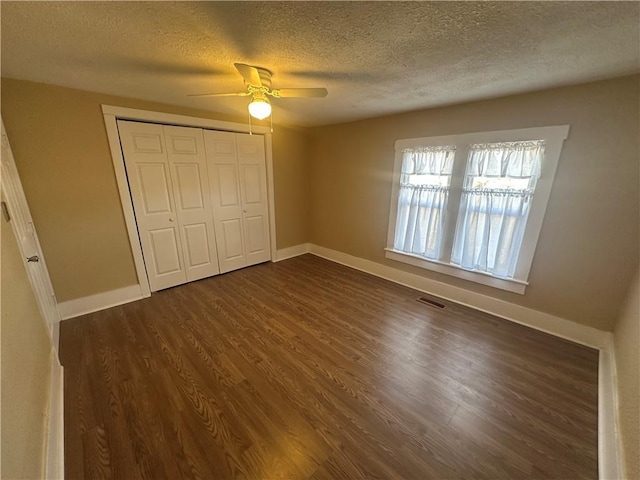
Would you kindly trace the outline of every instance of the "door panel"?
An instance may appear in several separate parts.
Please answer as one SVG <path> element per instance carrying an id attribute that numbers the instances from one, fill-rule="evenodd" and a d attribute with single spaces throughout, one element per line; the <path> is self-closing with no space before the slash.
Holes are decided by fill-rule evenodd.
<path id="1" fill-rule="evenodd" d="M 172 187 L 170 182 L 169 161 L 165 147 L 163 126 L 118 120 L 118 126 L 138 229 L 151 291 L 155 291 L 184 283 L 187 279 L 182 256 L 182 247 L 180 239 Z"/>
<path id="2" fill-rule="evenodd" d="M 219 204 L 223 207 L 239 207 L 241 206 L 238 194 L 238 184 L 237 165 L 216 165 L 217 173 L 217 189 L 219 197 Z"/>
<path id="3" fill-rule="evenodd" d="M 221 222 L 223 231 L 225 246 L 226 244 L 226 260 L 234 260 L 240 257 L 244 257 L 242 235 L 242 225 L 240 219 L 232 219 Z"/>
<path id="4" fill-rule="evenodd" d="M 247 236 L 247 253 L 250 255 L 260 253 L 265 250 L 265 243 L 264 220 L 262 216 L 246 216 L 245 221 Z"/>
<path id="5" fill-rule="evenodd" d="M 213 255 L 209 248 L 209 236 L 206 223 L 199 224 L 192 224 L 184 227 L 184 236 L 187 241 L 189 260 L 187 263 L 195 267 L 211 263 L 213 259 Z"/>
<path id="6" fill-rule="evenodd" d="M 176 209 L 185 265 L 187 282 L 219 274 L 219 269 L 209 182 L 202 130 L 195 128 L 164 126 L 163 130 L 168 147 L 168 158 L 171 171 L 171 179 L 176 198 Z"/>
<path id="7" fill-rule="evenodd" d="M 263 202 L 261 184 L 261 174 L 259 165 L 248 165 L 241 165 L 242 177 L 244 184 L 244 188 L 242 189 L 244 196 L 243 200 L 245 205 L 257 204 Z"/>
<path id="8" fill-rule="evenodd" d="M 161 154 L 163 153 L 161 133 L 145 132 L 137 132 L 132 138 L 132 150 L 136 153 L 154 153 Z"/>
<path id="9" fill-rule="evenodd" d="M 143 201 L 144 211 L 147 215 L 162 213 L 171 213 L 172 209 L 170 204 L 169 181 L 167 178 L 167 171 L 166 164 L 162 163 L 150 163 L 146 164 L 136 164 L 137 176 L 133 178 L 139 182 L 139 187 Z"/>
<path id="10" fill-rule="evenodd" d="M 243 212 L 243 228 L 245 233 L 247 245 L 246 249 L 247 265 L 254 265 L 271 259 L 268 212 L 267 189 L 264 144 L 263 136 L 236 133 L 241 196 Z"/>
<path id="11" fill-rule="evenodd" d="M 167 127 L 173 129 L 173 135 L 169 138 L 170 144 L 169 151 L 175 154 L 194 155 L 198 155 L 198 140 L 188 132 L 185 136 L 181 136 L 179 131 L 177 131 L 172 127 Z M 189 128 L 188 130 L 200 130 L 198 129 L 193 129 Z"/>
<path id="12" fill-rule="evenodd" d="M 162 228 L 153 230 L 148 231 L 149 241 L 152 251 L 152 257 L 154 264 L 155 271 L 160 278 L 180 271 L 180 256 L 177 237 L 174 228 Z"/>
<path id="13" fill-rule="evenodd" d="M 183 163 L 175 165 L 175 169 L 177 176 L 176 180 L 178 187 L 177 191 L 179 203 L 180 210 L 204 209 L 204 203 L 202 187 L 202 180 L 200 172 L 200 166 L 196 163 L 192 164 Z"/>
<path id="14" fill-rule="evenodd" d="M 255 136 L 247 134 L 236 133 L 238 156 L 259 158 L 264 156 L 263 140 L 263 136 Z"/>
<path id="15" fill-rule="evenodd" d="M 204 131 L 205 145 L 216 231 L 216 240 L 221 273 L 225 273 L 243 267 L 247 265 L 244 242 L 242 204 L 241 206 L 235 134 L 227 132 Z"/>
<path id="16" fill-rule="evenodd" d="M 207 148 L 207 151 L 212 153 L 215 157 L 224 157 L 234 159 L 236 158 L 236 147 L 234 134 L 227 132 L 205 131 L 205 135 L 215 139 L 215 142 L 211 142 Z"/>

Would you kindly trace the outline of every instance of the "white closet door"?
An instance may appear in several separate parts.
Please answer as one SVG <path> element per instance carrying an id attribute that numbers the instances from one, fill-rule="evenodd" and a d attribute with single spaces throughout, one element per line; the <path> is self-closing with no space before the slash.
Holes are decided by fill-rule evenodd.
<path id="1" fill-rule="evenodd" d="M 132 198 L 151 291 L 155 291 L 184 283 L 187 279 L 182 253 L 182 249 L 172 188 L 170 170 L 162 126 L 156 125 L 118 120 L 118 126 Z"/>
<path id="2" fill-rule="evenodd" d="M 211 195 L 214 213 L 214 219 L 220 269 L 221 273 L 229 272 L 247 265 L 244 242 L 242 208 L 239 184 L 236 142 L 234 133 L 214 131 L 204 131 L 204 135 L 208 169 L 211 188 Z"/>
<path id="3" fill-rule="evenodd" d="M 243 222 L 247 265 L 252 265 L 270 260 L 270 245 L 267 190 L 264 143 L 262 135 L 252 135 L 235 133 L 239 171 L 241 199 L 243 211 Z"/>
<path id="4" fill-rule="evenodd" d="M 214 230 L 212 210 L 202 129 L 185 127 L 165 126 L 163 128 L 169 161 L 176 211 L 187 281 L 192 281 L 218 274 L 219 270 Z"/>

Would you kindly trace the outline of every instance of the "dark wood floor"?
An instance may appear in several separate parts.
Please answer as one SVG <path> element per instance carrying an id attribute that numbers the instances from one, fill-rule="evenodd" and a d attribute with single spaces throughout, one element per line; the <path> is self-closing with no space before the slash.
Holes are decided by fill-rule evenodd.
<path id="1" fill-rule="evenodd" d="M 273 264 L 265 264 L 160 292 L 145 300 L 63 322 L 61 330 L 61 355 L 65 370 L 65 463 L 67 478 L 340 479 L 353 478 L 416 479 L 439 478 L 559 478 L 597 478 L 597 351 L 447 302 L 442 311 L 415 301 L 421 293 L 309 255 Z"/>

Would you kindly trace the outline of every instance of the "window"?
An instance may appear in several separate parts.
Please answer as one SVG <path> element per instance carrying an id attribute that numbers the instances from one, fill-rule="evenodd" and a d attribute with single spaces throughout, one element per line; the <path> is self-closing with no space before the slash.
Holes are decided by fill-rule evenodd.
<path id="1" fill-rule="evenodd" d="M 524 292 L 562 144 L 568 133 L 568 126 L 560 126 L 401 140 L 397 141 L 387 251 L 388 258 L 519 293 Z"/>
<path id="2" fill-rule="evenodd" d="M 429 259 L 438 259 L 441 248 L 443 221 L 449 190 L 455 150 L 455 146 L 437 146 L 412 149 L 403 152 L 397 215 L 394 246 L 397 250 L 422 256 Z"/>

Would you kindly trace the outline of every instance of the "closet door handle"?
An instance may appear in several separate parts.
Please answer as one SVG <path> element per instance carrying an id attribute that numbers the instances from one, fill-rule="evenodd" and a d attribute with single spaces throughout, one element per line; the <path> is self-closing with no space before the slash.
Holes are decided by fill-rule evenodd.
<path id="1" fill-rule="evenodd" d="M 243 209 L 243 213 L 245 213 L 246 215 L 247 211 L 246 209 L 245 209 Z"/>
<path id="2" fill-rule="evenodd" d="M 169 222 L 174 222 L 174 219 L 173 218 L 169 218 Z"/>

